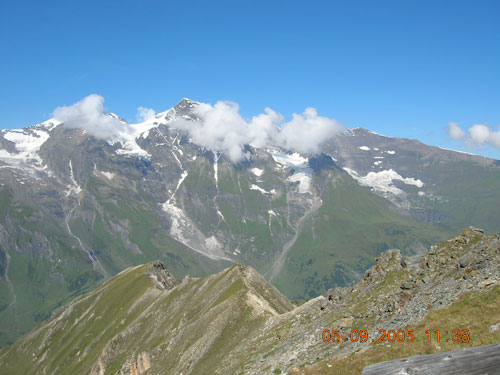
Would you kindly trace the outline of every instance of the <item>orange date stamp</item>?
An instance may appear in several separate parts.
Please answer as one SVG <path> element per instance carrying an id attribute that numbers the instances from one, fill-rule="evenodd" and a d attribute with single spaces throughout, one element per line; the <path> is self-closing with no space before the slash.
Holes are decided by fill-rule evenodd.
<path id="1" fill-rule="evenodd" d="M 424 340 L 427 339 L 427 342 L 434 342 L 438 343 L 442 341 L 458 343 L 468 343 L 470 340 L 470 331 L 467 329 L 460 330 L 456 329 L 449 331 L 442 331 L 438 329 L 433 331 L 427 329 L 425 332 Z M 370 335 L 368 331 L 364 329 L 358 330 L 354 329 L 346 336 L 341 334 L 339 330 L 328 330 L 324 329 L 322 335 L 323 342 L 329 342 L 336 343 L 349 341 L 364 343 L 370 340 Z M 378 333 L 373 341 L 383 343 L 393 343 L 414 342 L 415 338 L 414 330 L 409 329 L 407 330 L 388 330 L 380 329 Z"/>

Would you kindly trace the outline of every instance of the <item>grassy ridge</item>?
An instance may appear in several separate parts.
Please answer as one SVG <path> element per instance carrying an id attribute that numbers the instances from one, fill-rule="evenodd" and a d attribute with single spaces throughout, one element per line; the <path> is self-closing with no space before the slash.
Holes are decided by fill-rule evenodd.
<path id="1" fill-rule="evenodd" d="M 243 350 L 228 362 L 227 354 L 242 344 L 242 338 L 250 337 L 263 328 L 271 314 L 260 311 L 248 303 L 248 292 L 258 296 L 263 303 L 272 303 L 278 314 L 290 310 L 293 306 L 265 284 L 262 279 L 240 265 L 236 265 L 218 274 L 198 279 L 187 278 L 171 290 L 161 290 L 156 288 L 150 278 L 150 264 L 145 264 L 125 271 L 105 283 L 95 291 L 78 299 L 60 311 L 51 319 L 11 346 L 0 351 L 0 374 L 21 373 L 26 374 L 51 373 L 64 375 L 83 374 L 100 368 L 107 374 L 114 374 L 122 368 L 130 370 L 130 363 L 142 353 L 148 353 L 152 367 L 151 372 L 211 374 L 213 369 L 223 365 L 233 369 L 239 367 L 246 354 Z"/>

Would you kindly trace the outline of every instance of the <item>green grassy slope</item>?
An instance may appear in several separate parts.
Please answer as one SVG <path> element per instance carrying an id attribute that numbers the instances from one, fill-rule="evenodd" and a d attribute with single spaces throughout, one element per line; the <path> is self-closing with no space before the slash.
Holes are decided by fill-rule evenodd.
<path id="1" fill-rule="evenodd" d="M 227 359 L 227 353 L 241 345 L 242 339 L 258 332 L 273 315 L 289 311 L 293 306 L 273 288 L 268 285 L 255 271 L 236 265 L 218 274 L 198 279 L 187 278 L 171 290 L 162 290 L 155 287 L 149 273 L 150 265 L 146 264 L 125 271 L 108 281 L 95 291 L 76 300 L 60 311 L 49 321 L 44 323 L 12 346 L 0 351 L 0 374 L 22 373 L 27 375 L 43 373 L 60 374 L 81 374 L 101 371 L 106 374 L 114 374 L 121 369 L 130 371 L 131 367 L 147 358 L 152 373 L 180 373 L 184 371 L 199 374 L 210 374 L 215 367 L 226 366 L 228 370 L 240 366 L 237 355 L 228 363 L 224 363 Z M 250 302 L 252 296 L 268 307 L 263 309 Z"/>
<path id="2" fill-rule="evenodd" d="M 485 166 L 472 162 L 462 161 L 443 164 L 437 161 L 425 167 L 425 177 L 431 181 L 429 187 L 433 195 L 420 197 L 416 195 L 412 198 L 415 208 L 411 211 L 418 219 L 428 220 L 428 214 L 433 220 L 437 220 L 455 229 L 459 229 L 471 225 L 484 229 L 488 233 L 495 233 L 500 232 L 500 222 L 498 218 L 500 195 L 500 168 L 496 166 Z"/>
<path id="3" fill-rule="evenodd" d="M 14 200 L 12 190 L 0 189 L 0 222 L 4 230 L 0 243 L 0 252 L 4 259 L 9 258 L 8 267 L 4 267 L 0 279 L 1 284 L 0 323 L 0 346 L 11 343 L 22 334 L 30 330 L 38 322 L 49 317 L 50 312 L 64 301 L 73 298 L 79 292 L 96 283 L 100 277 L 94 273 L 84 253 L 73 248 L 73 241 L 65 231 L 52 220 L 40 220 L 36 208 Z M 46 246 L 51 252 L 38 254 L 39 249 Z"/>
<path id="4" fill-rule="evenodd" d="M 61 220 L 44 211 L 34 203 L 20 202 L 11 190 L 1 189 L 0 194 L 0 223 L 4 229 L 4 234 L 0 241 L 1 266 L 0 279 L 0 347 L 13 343 L 18 337 L 32 329 L 36 323 L 48 318 L 53 310 L 79 295 L 97 286 L 103 279 L 103 275 L 94 269 L 87 255 L 70 235 Z M 226 267 L 229 263 L 210 260 L 169 237 L 164 229 L 164 224 L 154 209 L 153 204 L 144 193 L 141 199 L 127 196 L 123 192 L 115 191 L 115 203 L 96 194 L 92 199 L 83 199 L 81 205 L 69 222 L 72 232 L 80 238 L 88 249 L 92 250 L 110 277 L 125 268 L 157 259 L 163 260 L 171 272 L 177 277 L 188 275 L 199 276 L 209 274 Z M 119 222 L 130 229 L 122 238 L 113 230 Z M 89 184 L 90 192 L 96 192 L 99 185 L 95 182 Z M 100 212 L 100 207 L 107 208 Z M 7 257 L 9 258 L 7 274 Z"/>
<path id="5" fill-rule="evenodd" d="M 371 193 L 368 189 L 361 187 L 349 178 L 338 178 L 325 189 L 322 196 L 323 204 L 319 210 L 304 223 L 303 229 L 294 245 L 288 254 L 288 258 L 275 284 L 283 293 L 292 298 L 311 298 L 335 286 L 342 286 L 357 278 L 373 263 L 373 259 L 383 251 L 392 248 L 399 248 L 405 253 L 411 253 L 412 249 L 426 250 L 429 246 L 452 236 L 455 232 L 447 227 L 419 222 L 411 217 L 400 215 L 389 208 L 386 200 Z"/>

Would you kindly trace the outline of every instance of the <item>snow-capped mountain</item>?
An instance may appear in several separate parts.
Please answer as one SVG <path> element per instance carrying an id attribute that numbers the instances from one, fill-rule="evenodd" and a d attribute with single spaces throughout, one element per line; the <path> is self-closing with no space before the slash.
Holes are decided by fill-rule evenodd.
<path id="1" fill-rule="evenodd" d="M 161 258 L 175 277 L 204 275 L 238 262 L 255 267 L 284 293 L 293 298 L 312 297 L 335 285 L 343 285 L 359 277 L 381 251 L 395 246 L 409 253 L 416 253 L 472 224 L 492 232 L 500 232 L 500 167 L 498 161 L 427 146 L 417 141 L 386 137 L 361 129 L 348 129 L 323 143 L 319 152 L 306 153 L 277 146 L 244 146 L 244 158 L 235 163 L 225 152 L 200 146 L 189 127 L 197 127 L 202 120 L 196 110 L 200 103 L 184 98 L 175 107 L 137 124 L 129 124 L 117 115 L 108 114 L 113 131 L 102 135 L 84 124 L 72 124 L 53 119 L 25 129 L 0 131 L 0 322 L 0 344 L 11 342 L 67 299 L 130 266 Z M 27 318 L 15 319 L 20 313 Z"/>

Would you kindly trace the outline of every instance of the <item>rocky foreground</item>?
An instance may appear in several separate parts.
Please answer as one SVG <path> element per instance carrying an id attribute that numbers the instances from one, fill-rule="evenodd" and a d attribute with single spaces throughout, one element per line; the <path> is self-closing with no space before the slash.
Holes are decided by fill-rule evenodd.
<path id="1" fill-rule="evenodd" d="M 500 235 L 488 236 L 478 229 L 468 227 L 460 236 L 433 247 L 423 256 L 403 257 L 399 250 L 388 250 L 376 259 L 376 265 L 367 271 L 358 285 L 330 290 L 326 297 L 318 297 L 296 307 L 262 278 L 253 268 L 237 265 L 209 277 L 176 280 L 159 261 L 127 269 L 105 283 L 98 289 L 73 301 L 16 343 L 0 352 L 0 374 L 261 374 L 340 373 L 360 373 L 360 366 L 379 361 L 411 355 L 429 353 L 500 342 L 499 316 L 500 298 Z M 379 342 L 380 330 L 405 330 L 413 329 L 414 342 Z M 447 323 L 470 332 L 470 341 L 457 343 L 446 341 Z M 339 342 L 323 342 L 323 330 L 338 330 Z M 427 340 L 427 329 L 442 331 L 441 343 Z M 353 340 L 352 330 L 367 332 L 367 340 Z"/>

